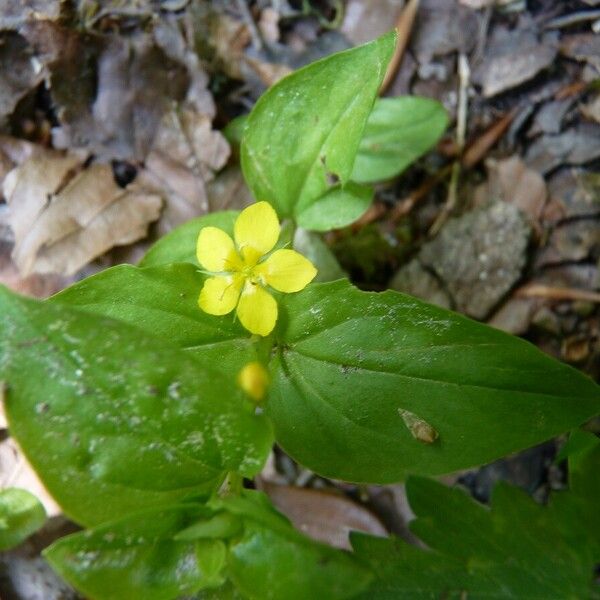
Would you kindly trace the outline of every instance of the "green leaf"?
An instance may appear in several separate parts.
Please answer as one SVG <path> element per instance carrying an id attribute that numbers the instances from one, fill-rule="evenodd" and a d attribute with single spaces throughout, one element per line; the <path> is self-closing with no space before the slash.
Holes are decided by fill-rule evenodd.
<path id="1" fill-rule="evenodd" d="M 294 248 L 312 262 L 318 270 L 315 282 L 323 282 L 336 280 L 347 276 L 346 272 L 342 269 L 332 251 L 319 234 L 298 228 L 294 237 Z"/>
<path id="2" fill-rule="evenodd" d="M 248 413 L 244 397 L 233 381 L 170 343 L 169 339 L 158 339 L 124 323 L 59 304 L 27 300 L 0 288 L 0 379 L 7 383 L 5 406 L 11 431 L 45 484 L 70 517 L 83 524 L 94 524 L 145 508 L 174 501 L 189 494 L 212 490 L 220 484 L 225 471 L 236 471 L 250 477 L 260 470 L 273 440 L 267 419 Z"/>
<path id="3" fill-rule="evenodd" d="M 358 219 L 367 209 L 371 203 L 373 195 L 373 189 L 357 185 L 349 181 L 344 187 L 337 186 L 321 196 L 318 201 L 308 206 L 296 219 L 299 226 L 309 230 L 322 231 L 344 227 Z"/>
<path id="4" fill-rule="evenodd" d="M 356 182 L 367 183 L 389 179 L 398 175 L 411 164 L 434 146 L 446 130 L 448 123 L 448 116 L 442 104 L 432 99 L 409 96 L 405 97 L 378 99 L 369 117 L 359 148 L 351 177 Z"/>
<path id="5" fill-rule="evenodd" d="M 283 598 L 291 600 L 313 598 L 341 599 L 353 596 L 365 589 L 372 577 L 370 571 L 348 553 L 315 542 L 299 534 L 282 515 L 276 512 L 264 494 L 245 490 L 242 497 L 213 498 L 207 506 L 191 504 L 138 513 L 88 531 L 72 535 L 55 542 L 45 553 L 52 566 L 76 588 L 90 597 L 105 600 L 126 600 L 133 598 L 168 600 L 203 589 L 225 585 L 219 589 L 200 594 L 201 598 L 241 597 L 261 600 Z M 236 523 L 236 529 L 222 528 L 223 536 L 220 540 L 215 524 Z M 225 580 L 226 576 L 235 586 L 237 593 Z"/>
<path id="6" fill-rule="evenodd" d="M 315 597 L 333 600 L 353 597 L 367 586 L 371 579 L 371 573 L 350 554 L 313 541 L 297 532 L 283 516 L 274 510 L 265 494 L 247 491 L 243 497 L 228 499 L 223 506 L 238 515 L 245 515 L 244 535 L 230 544 L 229 575 L 244 597 L 259 600 L 271 599 L 304 600 Z"/>
<path id="7" fill-rule="evenodd" d="M 206 226 L 212 226 L 220 228 L 232 234 L 234 222 L 240 211 L 220 211 L 205 215 L 189 221 L 178 227 L 157 241 L 149 250 L 140 262 L 139 266 L 146 267 L 164 265 L 172 263 L 187 262 L 198 265 L 196 257 L 196 243 L 200 230 Z"/>
<path id="8" fill-rule="evenodd" d="M 73 586 L 89 598 L 107 600 L 125 600 L 136 598 L 147 600 L 169 600 L 197 592 L 201 589 L 220 586 L 223 581 L 220 574 L 224 566 L 223 542 L 214 542 L 178 541 L 174 539 L 178 532 L 210 514 L 205 508 L 197 505 L 180 505 L 164 509 L 138 513 L 125 519 L 62 538 L 45 550 L 44 555 L 56 571 Z M 213 558 L 220 559 L 211 563 L 209 556 L 212 549 Z"/>
<path id="9" fill-rule="evenodd" d="M 0 550 L 6 550 L 18 545 L 42 526 L 46 519 L 46 512 L 39 500 L 33 495 L 25 490 L 14 488 L 0 489 Z"/>
<path id="10" fill-rule="evenodd" d="M 572 478 L 571 491 L 555 493 L 551 496 L 549 507 L 538 505 L 522 491 L 506 484 L 498 484 L 493 493 L 491 509 L 476 502 L 460 489 L 451 489 L 437 482 L 421 478 L 410 478 L 406 485 L 411 508 L 418 518 L 411 523 L 411 529 L 428 546 L 428 550 L 417 549 L 398 539 L 384 540 L 358 534 L 351 534 L 352 545 L 358 557 L 366 561 L 376 573 L 376 581 L 360 598 L 372 600 L 384 600 L 406 596 L 414 599 L 455 598 L 491 599 L 524 598 L 600 598 L 600 586 L 593 582 L 595 568 L 600 559 L 600 521 L 598 517 L 597 502 L 600 489 L 597 472 L 600 461 L 600 443 L 586 456 L 586 461 L 576 467 L 577 476 Z"/>
<path id="11" fill-rule="evenodd" d="M 409 473 L 440 474 L 485 463 L 540 442 L 569 429 L 600 412 L 600 390 L 588 377 L 546 356 L 529 343 L 456 314 L 395 292 L 375 293 L 362 292 L 343 281 L 312 285 L 302 292 L 283 297 L 277 333 L 277 353 L 271 364 L 272 382 L 267 401 L 267 413 L 273 420 L 277 442 L 297 461 L 322 475 L 351 481 L 383 483 L 402 480 Z"/>
<path id="12" fill-rule="evenodd" d="M 357 217 L 356 201 L 350 201 L 354 210 L 348 210 L 332 202 L 327 213 L 313 208 L 313 204 L 332 199 L 327 193 L 344 186 L 349 181 L 362 133 L 395 46 L 396 34 L 392 32 L 368 44 L 327 57 L 293 73 L 276 84 L 261 97 L 250 114 L 241 147 L 242 168 L 247 182 L 256 199 L 269 201 L 275 207 L 280 217 L 289 217 L 306 224 L 317 222 L 320 229 L 325 229 L 328 218 L 333 228 L 347 224 L 340 221 L 338 210 L 344 210 L 346 218 L 353 220 Z M 307 217 L 303 214 L 310 210 L 319 212 L 319 221 L 309 212 Z"/>
<path id="13" fill-rule="evenodd" d="M 161 266 L 142 269 L 128 265 L 121 265 L 105 270 L 70 287 L 50 299 L 51 303 L 67 304 L 78 308 L 126 322 L 195 356 L 205 364 L 226 373 L 232 380 L 244 365 L 259 358 L 258 353 L 264 350 L 265 342 L 256 342 L 232 315 L 217 317 L 203 312 L 198 306 L 199 293 L 207 277 L 191 264 L 170 264 Z"/>

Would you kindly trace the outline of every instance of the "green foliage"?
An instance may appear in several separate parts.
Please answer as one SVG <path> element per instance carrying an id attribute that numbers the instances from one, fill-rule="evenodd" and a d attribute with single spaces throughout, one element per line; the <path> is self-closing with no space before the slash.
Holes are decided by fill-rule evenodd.
<path id="1" fill-rule="evenodd" d="M 411 529 L 430 549 L 420 550 L 398 539 L 380 539 L 358 534 L 352 534 L 352 543 L 357 555 L 371 565 L 377 576 L 376 582 L 361 598 L 372 600 L 384 600 L 408 596 L 415 599 L 452 598 L 568 598 L 600 598 L 600 586 L 593 583 L 593 572 L 600 559 L 600 521 L 597 508 L 600 486 L 596 475 L 600 459 L 600 445 L 596 439 L 595 448 L 571 466 L 571 491 L 554 493 L 548 506 L 540 506 L 519 489 L 499 483 L 494 491 L 490 509 L 476 502 L 460 489 L 452 489 L 431 480 L 413 477 L 407 481 L 407 490 L 410 504 L 417 517 L 411 524 Z"/>
<path id="2" fill-rule="evenodd" d="M 214 499 L 206 505 L 188 503 L 131 515 L 127 518 L 63 538 L 46 550 L 45 556 L 63 577 L 90 597 L 106 600 L 136 598 L 164 600 L 223 585 L 228 578 L 244 598 L 258 599 L 277 598 L 302 599 L 319 597 L 335 600 L 354 596 L 366 588 L 372 577 L 370 571 L 349 554 L 309 540 L 295 531 L 288 521 L 273 509 L 266 498 L 257 492 L 245 492 L 243 496 L 235 498 Z M 234 529 L 214 527 L 216 522 L 236 524 Z M 232 593 L 231 585 L 224 589 Z"/>
<path id="3" fill-rule="evenodd" d="M 389 179 L 398 175 L 435 145 L 448 126 L 448 115 L 440 103 L 432 99 L 416 97 L 397 97 L 377 100 L 367 122 L 351 176 L 354 181 L 366 183 Z"/>
<path id="4" fill-rule="evenodd" d="M 244 400 L 234 381 L 171 344 L 169 340 L 156 338 L 118 321 L 81 312 L 59 303 L 47 304 L 21 298 L 0 287 L 0 352 L 2 377 L 7 383 L 5 406 L 10 429 L 45 484 L 71 518 L 88 526 L 143 508 L 171 502 L 188 494 L 215 490 L 228 470 L 235 470 L 249 477 L 259 471 L 271 445 L 270 427 L 266 419 L 243 410 Z"/>
<path id="5" fill-rule="evenodd" d="M 426 552 L 394 540 L 354 539 L 358 557 L 315 543 L 295 531 L 261 494 L 242 491 L 242 478 L 254 476 L 261 468 L 275 438 L 300 463 L 331 478 L 380 483 L 399 481 L 410 473 L 439 474 L 487 462 L 569 430 L 600 412 L 598 387 L 581 374 L 550 359 L 529 344 L 455 314 L 393 292 L 378 294 L 361 292 L 345 281 L 313 284 L 298 293 L 275 294 L 280 312 L 275 330 L 266 337 L 252 336 L 231 315 L 211 316 L 198 308 L 198 295 L 207 278 L 196 261 L 196 240 L 202 227 L 214 225 L 232 234 L 237 211 L 211 214 L 186 223 L 156 243 L 137 267 L 119 266 L 79 282 L 46 302 L 25 299 L 0 288 L 0 382 L 6 384 L 5 403 L 10 430 L 50 491 L 72 519 L 93 529 L 59 540 L 46 553 L 57 571 L 90 598 L 169 600 L 177 597 L 275 599 L 341 598 L 458 597 L 466 589 L 472 597 L 533 590 L 540 597 L 587 597 L 591 567 L 598 558 L 599 512 L 591 513 L 590 499 L 600 496 L 590 465 L 599 461 L 596 440 L 574 436 L 564 454 L 570 456 L 573 492 L 556 496 L 548 508 L 539 508 L 515 490 L 500 486 L 490 512 L 461 493 L 424 479 L 409 479 L 408 491 L 417 519 L 413 529 L 432 549 Z M 374 102 L 396 40 L 391 33 L 367 45 L 326 58 L 285 78 L 263 96 L 245 123 L 231 133 L 242 140 L 241 156 L 245 175 L 256 199 L 269 201 L 286 219 L 277 248 L 296 246 L 317 265 L 321 282 L 345 275 L 324 240 L 312 231 L 348 225 L 368 207 L 373 191 L 356 184 L 394 176 L 434 144 L 447 124 L 440 105 L 424 99 L 399 99 Z M 0 494 L 0 547 L 18 543 L 41 523 L 40 505 L 11 491 Z M 272 381 L 259 409 L 245 396 L 236 380 L 242 367 L 256 361 L 268 367 Z"/>
<path id="6" fill-rule="evenodd" d="M 280 216 L 294 218 L 302 227 L 323 230 L 346 225 L 359 217 L 368 205 L 366 192 L 348 184 L 363 131 L 395 46 L 395 33 L 391 33 L 366 45 L 333 55 L 297 71 L 276 84 L 261 97 L 249 116 L 241 147 L 242 166 L 246 180 L 256 199 L 271 202 Z"/>
<path id="7" fill-rule="evenodd" d="M 274 424 L 277 441 L 299 462 L 323 475 L 352 481 L 381 483 L 401 480 L 409 473 L 438 474 L 488 462 L 506 454 L 536 444 L 586 420 L 600 410 L 598 387 L 588 378 L 569 367 L 555 362 L 530 344 L 446 310 L 440 309 L 396 292 L 366 293 L 343 281 L 312 285 L 302 293 L 283 298 L 276 357 L 271 364 L 273 382 L 266 409 Z M 412 414 L 439 433 L 439 439 L 432 444 L 416 440 L 406 417 Z"/>
<path id="8" fill-rule="evenodd" d="M 37 498 L 25 490 L 14 488 L 7 488 L 0 491 L 0 551 L 9 549 L 18 545 L 43 525 L 46 519 L 46 514 L 43 506 Z"/>

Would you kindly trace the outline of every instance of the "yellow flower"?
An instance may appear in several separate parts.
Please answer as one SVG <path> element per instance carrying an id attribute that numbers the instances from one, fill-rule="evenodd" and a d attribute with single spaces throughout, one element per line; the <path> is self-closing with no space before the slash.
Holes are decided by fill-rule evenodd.
<path id="1" fill-rule="evenodd" d="M 317 271 L 310 261 L 294 250 L 280 249 L 271 253 L 279 237 L 280 226 L 276 213 L 268 202 L 258 202 L 241 211 L 234 225 L 234 242 L 228 234 L 219 228 L 208 226 L 201 229 L 197 242 L 197 257 L 201 266 L 214 276 L 205 281 L 199 297 L 199 308 L 212 315 L 225 315 L 237 308 L 237 315 L 242 325 L 252 333 L 265 336 L 273 330 L 278 316 L 277 302 L 267 290 L 267 286 L 281 292 L 291 293 L 302 290 L 316 275 Z"/>
<path id="2" fill-rule="evenodd" d="M 269 376 L 266 370 L 260 362 L 253 361 L 246 364 L 241 370 L 238 375 L 238 384 L 244 392 L 257 402 L 263 399 L 269 383 Z"/>

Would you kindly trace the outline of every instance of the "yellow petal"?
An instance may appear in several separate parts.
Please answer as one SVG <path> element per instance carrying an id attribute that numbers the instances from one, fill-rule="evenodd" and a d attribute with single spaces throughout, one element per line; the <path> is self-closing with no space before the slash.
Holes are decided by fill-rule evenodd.
<path id="1" fill-rule="evenodd" d="M 224 315 L 229 313 L 236 307 L 244 279 L 241 275 L 234 275 L 230 276 L 225 276 L 213 277 L 206 280 L 200 294 L 198 303 L 200 308 L 205 312 L 212 315 Z"/>
<path id="2" fill-rule="evenodd" d="M 276 212 L 269 203 L 263 201 L 251 205 L 243 210 L 238 217 L 234 226 L 234 236 L 237 246 L 245 260 L 247 265 L 254 265 L 259 258 L 273 249 L 279 237 L 280 231 L 280 225 Z"/>
<path id="3" fill-rule="evenodd" d="M 267 336 L 274 328 L 277 319 L 278 311 L 276 301 L 271 295 L 258 285 L 248 282 L 245 286 L 240 298 L 237 308 L 237 314 L 241 323 L 246 329 L 252 333 L 263 336 Z"/>
<path id="4" fill-rule="evenodd" d="M 311 262 L 299 253 L 293 250 L 285 249 L 281 249 L 276 251 L 263 262 L 255 267 L 253 271 L 256 275 L 261 275 L 266 283 L 278 291 L 290 293 L 299 291 L 303 289 L 313 280 L 317 273 L 317 270 Z"/>
<path id="5" fill-rule="evenodd" d="M 202 267 L 211 272 L 235 271 L 239 269 L 240 260 L 231 237 L 224 231 L 218 228 L 210 226 L 203 227 L 199 234 L 196 248 L 198 261 Z"/>
<path id="6" fill-rule="evenodd" d="M 258 402 L 264 397 L 269 381 L 269 376 L 266 370 L 260 362 L 253 361 L 246 364 L 241 370 L 238 375 L 238 384 L 246 394 L 247 394 L 254 400 Z"/>

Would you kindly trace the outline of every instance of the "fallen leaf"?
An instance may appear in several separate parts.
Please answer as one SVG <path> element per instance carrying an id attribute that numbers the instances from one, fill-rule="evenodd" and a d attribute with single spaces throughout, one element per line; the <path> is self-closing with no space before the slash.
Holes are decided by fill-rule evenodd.
<path id="1" fill-rule="evenodd" d="M 405 3 L 404 0 L 380 0 L 376 2 L 367 2 L 363 0 L 349 0 L 346 4 L 343 21 L 341 27 L 341 31 L 355 46 L 368 42 L 385 33 L 391 29 Z"/>
<path id="2" fill-rule="evenodd" d="M 152 148 L 145 161 L 145 168 L 140 171 L 136 183 L 144 188 L 162 196 L 165 200 L 165 207 L 159 223 L 159 233 L 166 233 L 176 226 L 192 218 L 208 212 L 209 208 L 205 184 L 214 177 L 214 172 L 223 167 L 229 158 L 230 150 L 229 144 L 220 132 L 213 130 L 210 117 L 202 114 L 189 107 L 170 110 L 164 117 L 158 130 Z"/>
<path id="3" fill-rule="evenodd" d="M 551 198 L 557 206 L 556 218 L 550 220 L 559 220 L 576 217 L 591 216 L 600 216 L 600 173 L 593 172 L 578 168 L 567 168 L 559 170 L 548 178 L 548 187 Z"/>
<path id="4" fill-rule="evenodd" d="M 562 37 L 560 45 L 560 52 L 565 56 L 574 60 L 587 63 L 590 66 L 598 73 L 600 73 L 600 36 L 592 33 L 581 33 Z"/>
<path id="5" fill-rule="evenodd" d="M 387 536 L 386 530 L 376 516 L 365 508 L 343 496 L 318 490 L 281 485 L 263 482 L 261 487 L 268 494 L 276 508 L 288 517 L 296 528 L 315 540 L 343 549 L 351 549 L 348 536 L 351 531 L 360 531 L 383 537 Z"/>
<path id="6" fill-rule="evenodd" d="M 597 256 L 600 246 L 600 229 L 596 218 L 591 218 L 565 222 L 556 227 L 552 232 L 545 247 L 540 250 L 535 260 L 535 268 L 553 264 L 580 261 L 592 256 Z"/>
<path id="7" fill-rule="evenodd" d="M 22 25 L 32 19 L 39 19 L 56 20 L 60 15 L 60 0 L 3 0 L 2 7 L 0 14 L 0 29 L 17 29 Z"/>
<path id="8" fill-rule="evenodd" d="M 131 243 L 145 236 L 148 224 L 158 218 L 162 202 L 160 196 L 149 193 L 133 183 L 123 190 L 115 183 L 111 167 L 103 164 L 94 164 L 83 170 L 79 157 L 72 154 L 62 155 L 48 150 L 43 154 L 29 159 L 8 174 L 3 185 L 4 195 L 10 208 L 8 221 L 14 233 L 15 245 L 12 256 L 22 275 L 41 273 L 73 274 L 89 262 L 114 246 Z"/>
<path id="9" fill-rule="evenodd" d="M 558 135 L 544 135 L 538 138 L 529 148 L 525 156 L 525 160 L 529 167 L 534 169 L 544 175 L 550 172 L 560 165 L 583 165 L 600 157 L 600 125 L 585 123 L 576 127 L 571 128 Z"/>
<path id="10" fill-rule="evenodd" d="M 431 62 L 434 57 L 441 56 L 457 51 L 468 53 L 475 45 L 478 25 L 475 13 L 465 7 L 446 0 L 422 0 L 417 15 L 410 46 L 418 62 L 424 64 Z"/>
<path id="11" fill-rule="evenodd" d="M 164 113 L 170 108 L 172 102 L 182 100 L 187 90 L 189 81 L 185 66 L 171 59 L 158 47 L 150 34 L 137 34 L 130 36 L 100 35 L 68 29 L 56 23 L 36 21 L 23 28 L 23 34 L 33 47 L 38 58 L 47 70 L 51 95 L 55 104 L 60 125 L 52 130 L 53 143 L 56 148 L 83 148 L 99 157 L 110 159 L 143 160 L 147 154 Z"/>
<path id="12" fill-rule="evenodd" d="M 15 108 L 19 100 L 43 80 L 43 74 L 33 59 L 30 47 L 25 38 L 15 32 L 7 31 L 0 33 L 0 125 L 3 125 Z"/>
<path id="13" fill-rule="evenodd" d="M 473 72 L 473 80 L 482 85 L 484 97 L 488 98 L 515 87 L 531 79 L 544 69 L 551 65 L 557 53 L 557 48 L 554 34 L 549 34 L 539 37 L 534 29 L 522 27 L 511 30 L 498 26 L 494 31 L 487 48 L 483 63 Z"/>

